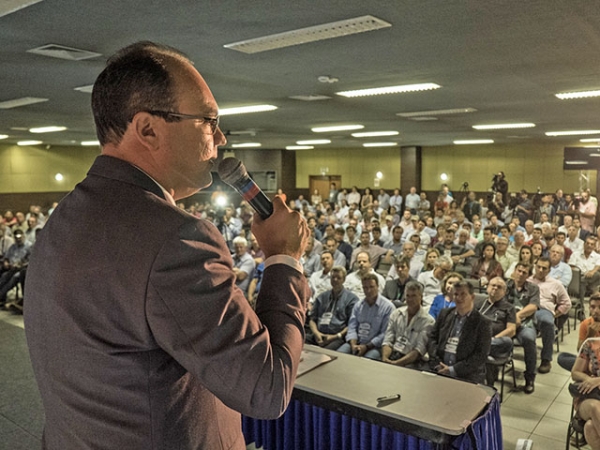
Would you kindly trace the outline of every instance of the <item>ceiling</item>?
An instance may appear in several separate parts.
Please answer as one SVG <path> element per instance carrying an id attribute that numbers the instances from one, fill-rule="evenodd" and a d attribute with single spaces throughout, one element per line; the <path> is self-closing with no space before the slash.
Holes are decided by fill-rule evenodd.
<path id="1" fill-rule="evenodd" d="M 91 85 L 104 66 L 105 59 L 121 47 L 139 40 L 150 40 L 174 46 L 189 55 L 210 86 L 221 108 L 268 103 L 279 107 L 275 111 L 222 117 L 221 128 L 228 135 L 229 145 L 257 141 L 264 149 L 280 149 L 304 139 L 326 138 L 332 141 L 327 147 L 360 149 L 367 139 L 350 137 L 350 131 L 314 134 L 311 127 L 344 124 L 363 124 L 363 131 L 398 130 L 397 136 L 367 140 L 396 142 L 400 145 L 446 146 L 458 139 L 493 139 L 496 143 L 545 142 L 571 144 L 579 138 L 545 136 L 545 132 L 599 128 L 600 99 L 559 100 L 554 93 L 600 89 L 600 0 L 459 1 L 365 1 L 185 0 L 108 1 L 88 0 L 44 0 L 0 18 L 0 102 L 23 97 L 48 98 L 46 102 L 9 109 L 0 109 L 0 134 L 10 135 L 2 144 L 25 139 L 41 139 L 45 145 L 74 145 L 96 138 L 90 108 L 90 94 L 76 91 L 76 87 Z M 364 33 L 251 54 L 225 49 L 224 44 L 370 14 L 389 23 L 390 27 Z M 441 88 L 428 91 L 346 99 L 334 93 L 338 91 L 426 82 L 437 83 Z M 100 53 L 100 57 L 79 61 L 57 59 L 26 52 L 49 43 Z M 438 120 L 417 121 L 400 117 L 396 113 L 472 107 L 478 112 L 433 116 Z M 532 122 L 536 127 L 517 130 L 474 131 L 473 124 Z M 28 128 L 48 125 L 67 126 L 66 131 L 33 135 Z M 298 95 L 326 95 L 331 99 L 308 102 L 289 98 Z M 336 83 L 321 83 L 320 75 L 339 79 Z"/>

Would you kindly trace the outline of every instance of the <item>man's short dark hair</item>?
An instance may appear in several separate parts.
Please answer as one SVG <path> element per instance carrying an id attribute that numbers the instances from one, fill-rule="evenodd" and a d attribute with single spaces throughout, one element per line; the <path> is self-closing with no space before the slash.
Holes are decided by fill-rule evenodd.
<path id="1" fill-rule="evenodd" d="M 375 232 L 376 231 L 381 233 L 381 228 L 378 226 L 376 226 L 372 228 L 372 232 Z"/>
<path id="2" fill-rule="evenodd" d="M 350 229 L 354 231 L 356 231 L 356 228 L 354 226 L 350 225 L 346 228 L 346 232 Z"/>
<path id="3" fill-rule="evenodd" d="M 496 229 L 492 226 L 486 226 L 484 229 L 484 231 L 488 231 L 493 234 L 495 230 Z"/>
<path id="4" fill-rule="evenodd" d="M 518 268 L 520 266 L 526 269 L 527 270 L 529 275 L 533 274 L 532 273 L 532 265 L 527 263 L 519 262 L 518 262 L 515 267 L 516 268 Z"/>
<path id="5" fill-rule="evenodd" d="M 465 280 L 461 280 L 455 283 L 454 282 L 453 289 L 455 290 L 458 288 L 466 288 L 469 293 L 472 297 L 474 294 L 474 289 L 472 284 Z"/>
<path id="6" fill-rule="evenodd" d="M 374 280 L 377 286 L 379 286 L 379 280 L 377 276 L 373 273 L 368 273 L 362 277 L 362 281 L 363 283 L 366 281 Z"/>
<path id="7" fill-rule="evenodd" d="M 422 284 L 417 281 L 412 280 L 414 281 L 409 281 L 406 285 L 404 289 L 406 291 L 418 291 L 421 296 L 423 295 L 424 287 Z"/>
<path id="8" fill-rule="evenodd" d="M 174 79 L 167 68 L 169 62 L 178 61 L 190 61 L 185 55 L 173 48 L 147 41 L 141 41 L 123 48 L 108 60 L 106 68 L 102 71 L 94 84 L 92 95 L 92 108 L 98 136 L 101 146 L 110 143 L 118 144 L 123 136 L 129 124 L 137 113 L 144 111 L 174 111 L 176 104 Z M 164 116 L 165 120 L 172 121 L 180 119 Z"/>

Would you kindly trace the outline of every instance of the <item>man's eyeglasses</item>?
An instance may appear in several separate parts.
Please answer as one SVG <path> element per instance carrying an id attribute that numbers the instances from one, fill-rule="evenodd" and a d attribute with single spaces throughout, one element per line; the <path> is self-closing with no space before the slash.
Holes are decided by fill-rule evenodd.
<path id="1" fill-rule="evenodd" d="M 211 134 L 215 134 L 219 126 L 220 118 L 218 115 L 216 118 L 205 117 L 201 115 L 192 115 L 173 112 L 156 110 L 145 111 L 150 114 L 158 116 L 163 118 L 167 121 L 192 120 L 197 121 L 201 123 L 206 123 L 210 126 Z"/>

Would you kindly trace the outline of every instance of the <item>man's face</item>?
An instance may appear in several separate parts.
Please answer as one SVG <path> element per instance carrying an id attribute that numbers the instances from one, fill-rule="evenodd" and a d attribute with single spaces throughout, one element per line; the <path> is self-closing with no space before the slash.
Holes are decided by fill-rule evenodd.
<path id="1" fill-rule="evenodd" d="M 420 220 L 419 221 L 417 224 L 417 230 L 420 232 L 422 232 L 424 229 L 426 225 L 424 221 Z"/>
<path id="2" fill-rule="evenodd" d="M 373 235 L 373 239 L 376 241 L 380 239 L 381 237 L 381 232 L 382 231 L 373 229 L 372 231 Z"/>
<path id="3" fill-rule="evenodd" d="M 573 218 L 573 224 L 577 230 L 578 229 L 581 227 L 581 223 L 579 218 L 575 218 L 574 220 Z"/>
<path id="4" fill-rule="evenodd" d="M 585 191 L 584 190 L 581 194 L 583 204 L 584 203 L 586 203 L 589 199 L 589 194 Z"/>
<path id="5" fill-rule="evenodd" d="M 562 253 L 559 248 L 552 247 L 549 255 L 550 261 L 552 266 L 556 266 L 562 259 Z"/>
<path id="6" fill-rule="evenodd" d="M 321 263 L 325 272 L 329 271 L 333 266 L 333 257 L 328 253 L 323 253 L 321 256 Z"/>
<path id="7" fill-rule="evenodd" d="M 345 280 L 345 278 L 342 274 L 342 273 L 337 272 L 333 272 L 331 275 L 330 280 L 331 285 L 333 289 L 337 291 L 341 289 Z"/>
<path id="8" fill-rule="evenodd" d="M 307 222 L 308 228 L 312 230 L 313 229 L 316 227 L 316 219 L 313 217 L 312 217 L 307 220 Z"/>
<path id="9" fill-rule="evenodd" d="M 541 238 L 541 234 L 542 236 L 541 230 L 537 229 L 534 229 L 533 231 L 532 238 L 535 241 L 539 241 Z"/>
<path id="10" fill-rule="evenodd" d="M 413 194 L 417 193 L 416 192 L 416 188 L 415 187 L 411 187 L 410 189 L 410 193 Z"/>
<path id="11" fill-rule="evenodd" d="M 577 237 L 578 232 L 577 228 L 573 225 L 572 225 L 568 227 L 568 234 L 570 239 L 573 240 Z"/>
<path id="12" fill-rule="evenodd" d="M 422 300 L 422 296 L 418 289 L 410 289 L 405 292 L 405 299 L 408 309 L 413 312 L 418 311 L 421 305 Z"/>
<path id="13" fill-rule="evenodd" d="M 469 236 L 468 233 L 460 232 L 458 236 L 458 242 L 459 244 L 464 246 L 467 242 Z"/>
<path id="14" fill-rule="evenodd" d="M 162 151 L 158 153 L 156 163 L 169 172 L 164 174 L 170 185 L 184 188 L 188 192 L 209 186 L 212 182 L 211 170 L 217 157 L 218 146 L 226 144 L 226 138 L 218 127 L 213 135 L 209 122 L 198 120 L 183 120 L 172 122 L 167 122 L 162 119 L 157 125 L 162 132 L 158 136 Z M 171 62 L 170 72 L 174 81 L 176 104 L 175 111 L 184 114 L 198 115 L 213 118 L 218 116 L 218 106 L 207 84 L 195 68 L 190 63 Z"/>
<path id="15" fill-rule="evenodd" d="M 468 292 L 468 288 L 464 287 L 460 287 L 454 286 L 453 289 L 453 297 L 455 304 L 459 307 L 467 309 L 471 309 L 473 305 L 474 300 L 474 296 Z"/>
<path id="16" fill-rule="evenodd" d="M 496 302 L 500 300 L 505 296 L 506 292 L 506 285 L 502 280 L 498 278 L 493 278 L 489 283 L 487 289 L 487 293 L 490 298 L 491 302 Z"/>
<path id="17" fill-rule="evenodd" d="M 378 296 L 378 286 L 375 280 L 363 280 L 362 283 L 363 291 L 365 295 L 365 299 L 372 302 L 376 300 Z"/>
<path id="18" fill-rule="evenodd" d="M 513 273 L 513 274 L 512 278 L 519 284 L 521 284 L 526 281 L 529 276 L 529 271 L 524 267 L 518 264 Z"/>
<path id="19" fill-rule="evenodd" d="M 484 239 L 486 242 L 490 242 L 492 240 L 493 236 L 492 232 L 489 230 L 484 230 L 483 235 Z"/>
<path id="20" fill-rule="evenodd" d="M 396 265 L 396 271 L 400 279 L 405 279 L 408 277 L 409 271 L 409 266 L 403 263 L 401 263 Z"/>
<path id="21" fill-rule="evenodd" d="M 564 219 L 564 225 L 567 229 L 573 222 L 573 218 L 570 216 L 565 216 Z"/>
<path id="22" fill-rule="evenodd" d="M 247 250 L 247 246 L 245 244 L 238 242 L 236 243 L 234 243 L 234 249 L 237 256 L 241 256 L 245 254 Z"/>
<path id="23" fill-rule="evenodd" d="M 37 224 L 37 218 L 34 216 L 30 216 L 27 221 L 30 228 L 34 228 Z"/>
<path id="24" fill-rule="evenodd" d="M 405 210 L 403 214 L 403 219 L 407 221 L 410 221 L 411 217 L 411 212 L 409 210 Z"/>
<path id="25" fill-rule="evenodd" d="M 534 225 L 533 221 L 529 220 L 528 219 L 525 223 L 525 228 L 527 232 L 527 233 L 531 235 L 531 234 L 534 230 Z"/>
<path id="26" fill-rule="evenodd" d="M 594 322 L 600 322 L 600 298 L 596 299 L 597 298 L 590 298 L 589 302 L 589 306 L 590 316 L 591 317 L 593 318 Z"/>
<path id="27" fill-rule="evenodd" d="M 332 239 L 328 239 L 326 242 L 326 250 L 327 250 L 333 253 L 337 250 L 338 244 L 336 240 Z"/>
<path id="28" fill-rule="evenodd" d="M 357 259 L 358 271 L 362 273 L 366 273 L 370 271 L 371 267 L 369 260 L 368 255 L 362 253 L 357 256 Z"/>
<path id="29" fill-rule="evenodd" d="M 444 243 L 448 245 L 454 243 L 455 233 L 450 230 L 447 230 L 445 234 L 445 236 Z"/>
<path id="30" fill-rule="evenodd" d="M 415 247 L 413 243 L 411 242 L 407 243 L 406 242 L 403 246 L 403 256 L 405 256 L 409 258 L 411 260 L 415 253 Z"/>
<path id="31" fill-rule="evenodd" d="M 21 244 L 23 243 L 24 239 L 24 235 L 21 233 L 15 233 L 14 236 L 15 242 L 20 245 Z"/>
<path id="32" fill-rule="evenodd" d="M 354 228 L 348 228 L 346 231 L 346 233 L 348 237 L 350 240 L 354 240 L 354 239 L 356 232 Z"/>
<path id="33" fill-rule="evenodd" d="M 497 251 L 501 253 L 503 255 L 506 251 L 508 247 L 508 241 L 506 241 L 503 239 L 497 241 Z"/>
<path id="34" fill-rule="evenodd" d="M 368 233 L 362 232 L 360 238 L 361 245 L 365 246 L 369 245 L 370 238 L 369 233 Z"/>
<path id="35" fill-rule="evenodd" d="M 474 231 L 477 235 L 480 232 L 481 228 L 482 225 L 480 221 L 474 221 L 473 226 L 474 224 Z"/>
<path id="36" fill-rule="evenodd" d="M 434 269 L 433 273 L 435 277 L 439 280 L 442 280 L 446 274 L 450 272 L 452 270 L 452 266 L 450 264 L 446 265 L 447 264 L 442 264 Z"/>
<path id="37" fill-rule="evenodd" d="M 587 238 L 584 244 L 584 251 L 587 255 L 588 254 L 595 250 L 596 244 L 596 240 L 591 238 Z"/>
<path id="38" fill-rule="evenodd" d="M 550 269 L 550 265 L 549 261 L 541 261 L 537 260 L 539 261 L 535 264 L 535 277 L 539 280 L 543 281 L 549 273 Z"/>
<path id="39" fill-rule="evenodd" d="M 565 235 L 561 234 L 557 234 L 556 236 L 556 240 L 557 244 L 563 246 L 566 239 Z"/>
<path id="40" fill-rule="evenodd" d="M 399 242 L 401 239 L 403 232 L 404 231 L 400 228 L 396 228 L 393 232 L 393 237 L 394 241 Z"/>

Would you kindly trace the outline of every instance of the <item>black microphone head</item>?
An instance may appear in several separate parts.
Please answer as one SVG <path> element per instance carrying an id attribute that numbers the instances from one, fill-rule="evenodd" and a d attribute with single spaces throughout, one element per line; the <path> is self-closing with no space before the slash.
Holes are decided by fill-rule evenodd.
<path id="1" fill-rule="evenodd" d="M 235 158 L 224 158 L 219 165 L 218 170 L 219 175 L 222 181 L 226 182 L 227 184 L 231 185 L 239 180 L 248 176 L 247 171 L 245 167 L 242 162 Z"/>

